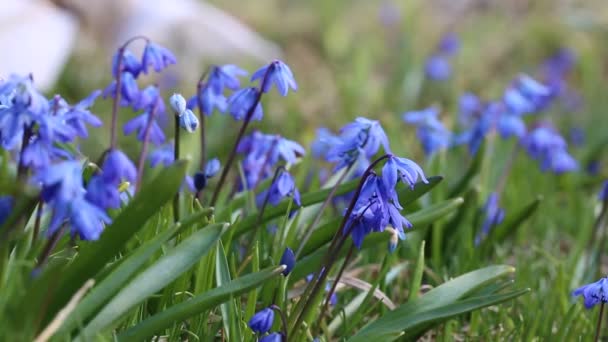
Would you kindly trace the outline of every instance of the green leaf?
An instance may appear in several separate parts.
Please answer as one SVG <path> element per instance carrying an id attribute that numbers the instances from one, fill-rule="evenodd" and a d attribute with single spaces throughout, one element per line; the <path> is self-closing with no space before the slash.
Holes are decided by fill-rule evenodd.
<path id="1" fill-rule="evenodd" d="M 410 285 L 408 300 L 413 300 L 418 297 L 418 293 L 420 289 L 421 285 L 424 268 L 425 264 L 424 260 L 425 256 L 425 241 L 422 241 L 421 244 L 419 254 L 416 265 Z"/>
<path id="2" fill-rule="evenodd" d="M 524 289 L 507 293 L 467 299 L 445 305 L 434 309 L 424 310 L 413 315 L 403 317 L 399 320 L 395 320 L 384 326 L 373 325 L 377 322 L 383 320 L 384 316 L 363 329 L 348 341 L 351 342 L 360 342 L 367 341 L 371 338 L 386 341 L 390 341 L 399 337 L 406 340 L 413 339 L 418 335 L 429 329 L 433 326 L 459 315 L 486 307 L 498 304 L 512 299 L 522 295 L 530 291 L 530 289 Z"/>
<path id="3" fill-rule="evenodd" d="M 230 299 L 245 293 L 259 286 L 268 280 L 280 274 L 284 270 L 284 266 L 268 268 L 257 273 L 249 274 L 218 287 L 196 296 L 186 301 L 173 306 L 141 322 L 137 325 L 126 330 L 118 336 L 118 341 L 141 341 L 146 339 L 178 322 L 185 320 L 210 309 Z"/>
<path id="4" fill-rule="evenodd" d="M 45 297 L 51 299 L 45 319 L 43 323 L 47 323 L 65 304 L 78 289 L 89 279 L 94 277 L 99 271 L 121 251 L 133 235 L 171 199 L 181 186 L 186 171 L 187 161 L 179 161 L 164 169 L 150 182 L 143 186 L 141 190 L 104 231 L 99 240 L 92 243 L 83 243 L 80 252 L 72 263 L 63 270 L 55 268 L 46 268 L 45 272 L 31 286 L 28 295 L 33 312 L 37 311 Z M 63 276 L 57 277 L 57 272 L 61 272 Z"/>
<path id="5" fill-rule="evenodd" d="M 225 335 L 227 340 L 242 341 L 239 322 L 241 321 L 238 316 L 236 304 L 232 299 L 220 305 L 221 307 L 222 319 Z M 217 287 L 221 287 L 227 284 L 231 281 L 231 277 L 228 263 L 222 243 L 220 241 L 217 246 L 216 255 L 216 277 Z"/>
<path id="6" fill-rule="evenodd" d="M 69 332 L 84 322 L 102 305 L 108 301 L 115 294 L 131 279 L 133 275 L 140 271 L 142 266 L 151 259 L 163 245 L 167 241 L 180 231 L 188 228 L 202 219 L 210 213 L 210 209 L 206 209 L 193 214 L 181 222 L 166 230 L 135 250 L 132 254 L 124 259 L 111 273 L 95 286 L 91 292 L 82 300 L 62 325 L 61 329 L 58 334 Z"/>
<path id="7" fill-rule="evenodd" d="M 494 242 L 503 242 L 509 235 L 513 235 L 521 225 L 535 213 L 543 199 L 541 195 L 530 203 L 516 212 L 506 218 L 503 223 L 498 225 L 492 229 L 486 239 L 482 240 L 482 249 L 486 250 Z"/>
<path id="8" fill-rule="evenodd" d="M 486 143 L 482 142 L 472 162 L 466 172 L 460 180 L 450 189 L 449 193 L 448 198 L 454 197 L 462 194 L 467 188 L 473 177 L 477 175 L 482 165 L 483 160 L 485 155 L 485 147 Z"/>
<path id="9" fill-rule="evenodd" d="M 448 318 L 458 314 L 503 301 L 525 293 L 520 291 L 505 295 L 478 297 L 460 301 L 461 299 L 483 287 L 494 282 L 503 277 L 516 271 L 513 267 L 504 265 L 496 265 L 469 272 L 443 284 L 430 291 L 423 296 L 402 305 L 395 310 L 387 313 L 361 330 L 349 341 L 364 341 L 373 337 L 383 340 L 394 339 L 402 334 L 403 330 L 419 328 L 421 325 L 436 322 L 435 320 Z M 458 302 L 464 306 L 452 306 Z M 419 331 L 409 330 L 405 334 Z"/>
<path id="10" fill-rule="evenodd" d="M 212 224 L 196 232 L 189 237 L 148 268 L 138 275 L 113 298 L 93 319 L 81 332 L 79 338 L 86 340 L 109 328 L 130 310 L 158 291 L 162 289 L 189 269 L 214 246 L 221 236 L 226 224 Z"/>
<path id="11" fill-rule="evenodd" d="M 273 207 L 269 206 L 268 205 L 260 221 L 262 223 L 281 216 L 284 215 L 291 200 L 286 200 Z M 235 225 L 233 229 L 235 230 L 234 237 L 236 238 L 250 229 L 258 223 L 258 212 L 254 212 L 246 217 Z M 330 193 L 333 189 L 324 189 L 314 192 L 305 194 L 301 196 L 301 200 L 302 206 L 306 206 L 322 202 Z M 359 180 L 354 180 L 340 185 L 336 191 L 336 196 L 345 194 L 356 189 Z M 298 207 L 294 206 L 295 210 Z"/>

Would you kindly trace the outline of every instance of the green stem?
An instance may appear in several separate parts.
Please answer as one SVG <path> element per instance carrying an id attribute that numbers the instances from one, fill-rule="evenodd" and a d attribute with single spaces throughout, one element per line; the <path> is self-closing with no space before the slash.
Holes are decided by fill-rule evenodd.
<path id="1" fill-rule="evenodd" d="M 179 117 L 176 113 L 175 117 L 174 146 L 174 161 L 177 161 L 179 159 L 180 149 L 180 128 Z M 174 195 L 173 206 L 173 210 L 174 222 L 179 221 L 180 217 L 179 211 L 179 207 L 180 191 L 179 191 Z"/>
<path id="2" fill-rule="evenodd" d="M 600 306 L 600 311 L 597 323 L 595 336 L 594 339 L 595 342 L 599 341 L 600 336 L 601 326 L 604 310 L 605 303 L 603 301 Z"/>

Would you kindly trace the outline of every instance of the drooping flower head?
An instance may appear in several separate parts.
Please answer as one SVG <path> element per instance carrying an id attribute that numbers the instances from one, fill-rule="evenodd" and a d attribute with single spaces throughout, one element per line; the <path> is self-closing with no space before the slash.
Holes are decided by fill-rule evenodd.
<path id="1" fill-rule="evenodd" d="M 285 265 L 286 267 L 282 274 L 285 276 L 289 275 L 289 274 L 295 265 L 296 261 L 296 259 L 293 250 L 292 250 L 288 247 L 287 247 L 282 255 L 280 262 L 281 265 Z"/>
<path id="2" fill-rule="evenodd" d="M 293 91 L 297 91 L 297 84 L 293 75 L 290 69 L 286 64 L 279 60 L 275 60 L 256 71 L 251 78 L 252 82 L 259 79 L 262 83 L 261 88 L 262 92 L 267 93 L 271 88 L 274 83 L 280 95 L 286 96 L 290 87 Z"/>
<path id="3" fill-rule="evenodd" d="M 214 177 L 220 169 L 220 163 L 217 158 L 213 158 L 206 163 L 204 171 L 195 173 L 193 180 L 194 186 L 197 191 L 202 191 L 206 187 L 208 179 Z"/>
<path id="4" fill-rule="evenodd" d="M 378 121 L 371 120 L 360 117 L 353 122 L 346 125 L 340 130 L 339 139 L 335 144 L 328 149 L 325 156 L 326 160 L 332 163 L 336 163 L 334 172 L 360 161 L 365 165 L 370 162 L 368 160 L 378 153 L 381 145 L 386 153 L 390 153 L 390 148 L 387 136 Z"/>
<path id="5" fill-rule="evenodd" d="M 256 88 L 250 87 L 241 89 L 232 94 L 228 100 L 228 105 L 229 111 L 235 120 L 243 120 L 247 119 L 247 115 L 253 106 L 256 105 L 255 109 L 251 115 L 251 120 L 260 121 L 263 117 L 263 110 L 260 102 L 259 101 L 259 92 Z"/>
<path id="6" fill-rule="evenodd" d="M 168 67 L 169 65 L 176 64 L 177 60 L 171 51 L 159 45 L 152 42 L 148 41 L 144 49 L 141 65 L 141 69 L 146 75 L 151 67 L 153 69 L 157 72 L 159 72 Z"/>
<path id="7" fill-rule="evenodd" d="M 392 226 L 400 240 L 405 238 L 405 229 L 413 226 L 401 213 L 403 209 L 399 201 L 395 187 L 400 180 L 412 188 L 419 176 L 423 182 L 428 182 L 421 168 L 410 159 L 389 156 L 382 170 L 382 178 L 373 173 L 366 178 L 342 234 L 350 234 L 354 244 L 360 248 L 366 235 L 372 232 L 382 232 L 388 226 Z"/>
<path id="8" fill-rule="evenodd" d="M 248 325 L 254 332 L 259 334 L 263 334 L 269 331 L 272 327 L 274 320 L 274 311 L 268 307 L 254 314 L 254 316 L 249 320 Z"/>
<path id="9" fill-rule="evenodd" d="M 201 106 L 200 110 L 207 116 L 211 115 L 215 109 L 222 113 L 226 111 L 228 107 L 228 101 L 224 94 L 225 88 L 236 92 L 240 87 L 240 82 L 239 77 L 249 74 L 237 66 L 228 64 L 221 66 L 212 66 L 209 71 L 209 75 L 206 82 L 201 83 L 198 88 L 199 93 L 190 98 L 188 102 L 188 108 L 192 109 L 197 106 Z"/>
<path id="10" fill-rule="evenodd" d="M 11 196 L 4 195 L 0 196 L 0 226 L 2 226 L 9 217 L 12 212 L 12 211 L 14 204 L 14 200 L 12 196 Z"/>
<path id="11" fill-rule="evenodd" d="M 600 303 L 608 303 L 608 278 L 604 277 L 599 280 L 593 283 L 588 284 L 578 288 L 572 292 L 572 296 L 582 296 L 584 299 L 584 304 L 587 309 L 589 309 L 596 305 Z"/>

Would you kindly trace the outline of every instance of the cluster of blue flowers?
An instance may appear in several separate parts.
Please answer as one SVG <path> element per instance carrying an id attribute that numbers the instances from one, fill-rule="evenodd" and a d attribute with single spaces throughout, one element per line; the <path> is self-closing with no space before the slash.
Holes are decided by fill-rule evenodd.
<path id="1" fill-rule="evenodd" d="M 58 95 L 48 100 L 34 88 L 33 77 L 12 75 L 9 79 L 0 82 L 0 137 L 3 149 L 11 152 L 16 159 L 18 178 L 27 179 L 35 186 L 41 189 L 41 201 L 45 203 L 44 210 L 52 215 L 48 231 L 51 235 L 67 222 L 71 225 L 71 234 L 86 239 L 95 239 L 99 237 L 105 223 L 111 222 L 106 209 L 116 207 L 119 200 L 118 187 L 113 191 L 99 186 L 108 179 L 117 177 L 117 173 L 105 175 L 103 180 L 100 176 L 93 176 L 86 188 L 83 184 L 82 175 L 83 166 L 77 154 L 66 148 L 65 144 L 73 143 L 78 138 L 88 138 L 87 125 L 101 126 L 102 122 L 88 110 L 100 93 L 96 91 L 82 101 L 74 105 L 70 105 Z M 9 210 L 15 201 L 9 196 L 3 196 L 2 207 Z M 7 213 L 2 213 L 2 222 L 6 219 Z M 115 159 L 119 156 L 111 155 Z"/>
<path id="2" fill-rule="evenodd" d="M 282 333 L 275 332 L 267 334 L 271 329 L 274 322 L 274 311 L 270 306 L 258 312 L 252 317 L 248 323 L 249 327 L 256 333 L 261 335 L 266 334 L 257 341 L 264 342 L 282 342 L 284 338 Z"/>

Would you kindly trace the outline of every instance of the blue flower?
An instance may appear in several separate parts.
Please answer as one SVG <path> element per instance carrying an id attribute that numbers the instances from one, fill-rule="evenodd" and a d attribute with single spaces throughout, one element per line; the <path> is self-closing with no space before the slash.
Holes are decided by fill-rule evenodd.
<path id="1" fill-rule="evenodd" d="M 190 109 L 186 109 L 180 116 L 179 114 L 179 121 L 180 127 L 186 130 L 187 132 L 192 133 L 196 130 L 199 124 L 198 118 L 196 116 Z"/>
<path id="2" fill-rule="evenodd" d="M 498 102 L 491 102 L 483 107 L 479 116 L 474 118 L 469 128 L 459 135 L 455 137 L 454 142 L 456 144 L 467 144 L 470 152 L 473 156 L 477 152 L 486 135 L 495 127 L 497 121 L 504 109 L 502 104 Z"/>
<path id="3" fill-rule="evenodd" d="M 550 89 L 530 77 L 526 75 L 522 74 L 514 81 L 512 85 L 505 90 L 503 97 L 503 101 L 510 112 L 514 114 L 526 114 L 535 112 L 543 108 L 547 104 L 551 94 Z"/>
<path id="4" fill-rule="evenodd" d="M 215 66 L 211 68 L 208 79 L 207 83 L 207 87 L 211 88 L 215 94 L 219 94 L 223 92 L 224 88 L 232 90 L 238 90 L 240 87 L 240 82 L 239 77 L 248 75 L 248 72 L 242 69 L 235 65 L 228 64 L 221 66 Z"/>
<path id="5" fill-rule="evenodd" d="M 425 72 L 427 77 L 432 80 L 439 81 L 444 81 L 448 79 L 451 75 L 452 71 L 451 66 L 447 58 L 441 55 L 433 55 L 427 59 L 425 66 Z"/>
<path id="6" fill-rule="evenodd" d="M 311 146 L 312 155 L 316 158 L 319 158 L 325 155 L 330 148 L 334 145 L 340 143 L 340 138 L 336 136 L 328 129 L 324 127 L 317 128 L 317 133 L 316 137 Z"/>
<path id="7" fill-rule="evenodd" d="M 298 87 L 290 68 L 286 64 L 279 60 L 274 60 L 274 61 L 255 72 L 251 78 L 251 82 L 261 78 L 263 83 L 261 87 L 263 93 L 267 93 L 271 88 L 273 83 L 275 84 L 278 91 L 282 96 L 287 96 L 289 88 L 296 91 Z"/>
<path id="8" fill-rule="evenodd" d="M 270 308 L 266 308 L 254 314 L 254 316 L 249 320 L 248 324 L 251 329 L 255 332 L 261 334 L 268 332 L 271 328 L 273 324 L 274 320 L 274 311 Z"/>
<path id="9" fill-rule="evenodd" d="M 137 100 L 132 104 L 134 110 L 137 111 L 147 109 L 145 110 L 151 111 L 155 107 L 156 113 L 158 117 L 165 114 L 166 109 L 157 85 L 150 85 L 140 92 L 139 92 Z"/>
<path id="10" fill-rule="evenodd" d="M 118 186 L 104 177 L 99 175 L 96 175 L 92 177 L 87 185 L 86 199 L 97 206 L 104 209 L 119 209 L 121 202 L 120 194 Z"/>
<path id="11" fill-rule="evenodd" d="M 606 181 L 604 181 L 603 185 L 598 197 L 602 201 L 608 201 L 608 180 Z"/>
<path id="12" fill-rule="evenodd" d="M 220 161 L 216 158 L 214 158 L 209 161 L 206 164 L 204 172 L 198 172 L 194 174 L 193 181 L 193 186 L 196 191 L 202 191 L 206 186 L 208 179 L 213 177 L 219 171 L 220 167 Z"/>
<path id="13" fill-rule="evenodd" d="M 459 101 L 459 123 L 464 126 L 470 125 L 474 120 L 475 115 L 481 111 L 483 107 L 480 99 L 475 94 L 467 92 L 460 96 Z"/>
<path id="14" fill-rule="evenodd" d="M 478 245 L 484 237 L 485 238 L 489 234 L 491 229 L 495 226 L 501 223 L 504 219 L 505 213 L 503 209 L 499 207 L 499 193 L 493 192 L 489 195 L 483 210 L 485 215 L 485 217 L 481 229 L 480 233 L 476 236 L 475 240 L 475 244 Z"/>
<path id="15" fill-rule="evenodd" d="M 48 165 L 44 168 L 39 168 L 32 179 L 35 184 L 39 184 L 43 187 L 41 195 L 45 202 L 55 201 L 64 202 L 68 202 L 81 195 L 84 191 L 82 184 L 82 164 L 77 161 L 64 161 L 59 163 Z"/>
<path id="16" fill-rule="evenodd" d="M 340 141 L 330 147 L 326 155 L 326 160 L 336 164 L 334 171 L 338 171 L 340 169 L 351 165 L 358 161 L 361 163 L 369 163 L 369 159 L 373 157 L 378 151 L 380 146 L 382 145 L 386 153 L 391 153 L 388 139 L 379 122 L 360 117 L 353 122 L 346 125 L 341 129 L 339 137 Z"/>
<path id="17" fill-rule="evenodd" d="M 199 94 L 201 102 L 200 103 L 202 112 L 207 116 L 211 115 L 216 107 L 219 112 L 224 113 L 228 107 L 228 101 L 225 96 L 221 93 L 217 93 L 209 86 L 204 86 L 201 90 Z M 189 99 L 188 104 L 188 108 L 192 109 L 198 106 L 198 100 L 197 95 L 195 95 Z"/>
<path id="18" fill-rule="evenodd" d="M 564 149 L 559 149 L 555 150 L 552 150 L 547 153 L 541 163 L 541 170 L 546 171 L 551 171 L 556 174 L 561 174 L 569 172 L 577 171 L 579 168 L 578 162 Z"/>
<path id="19" fill-rule="evenodd" d="M 207 178 L 209 178 L 213 177 L 219 172 L 221 165 L 218 159 L 214 158 L 206 162 L 205 168 L 205 172 L 204 173 Z"/>
<path id="20" fill-rule="evenodd" d="M 134 77 L 138 76 L 142 69 L 142 66 L 136 56 L 126 49 L 123 54 L 122 62 L 120 72 L 126 72 L 131 73 Z M 120 55 L 120 49 L 115 54 L 112 59 L 112 76 L 117 77 L 119 71 L 118 68 L 119 57 Z"/>
<path id="21" fill-rule="evenodd" d="M 23 152 L 22 161 L 23 165 L 36 169 L 48 166 L 54 161 L 61 159 L 71 159 L 71 154 L 67 151 L 57 147 L 53 143 L 39 137 L 32 137 L 29 143 Z"/>
<path id="22" fill-rule="evenodd" d="M 143 72 L 146 74 L 148 73 L 150 67 L 154 69 L 157 73 L 164 69 L 168 67 L 169 65 L 176 64 L 176 59 L 172 52 L 165 48 L 152 42 L 148 42 L 145 47 L 142 59 L 141 67 Z"/>
<path id="23" fill-rule="evenodd" d="M 277 206 L 284 198 L 289 197 L 293 197 L 294 203 L 299 206 L 301 205 L 300 198 L 300 194 L 291 175 L 287 171 L 283 171 L 271 185 L 269 189 L 262 192 L 256 197 L 256 200 L 258 207 L 261 207 L 267 196 L 268 198 L 268 202 L 274 206 Z"/>
<path id="24" fill-rule="evenodd" d="M 0 226 L 2 226 L 9 217 L 12 212 L 12 211 L 14 204 L 14 200 L 12 196 L 11 196 L 4 195 L 0 196 Z"/>
<path id="25" fill-rule="evenodd" d="M 511 113 L 512 112 L 506 112 L 499 116 L 497 128 L 502 138 L 506 139 L 512 136 L 519 138 L 523 137 L 526 132 L 526 126 L 523 120 L 520 115 Z"/>
<path id="26" fill-rule="evenodd" d="M 121 83 L 120 90 L 121 100 L 120 104 L 123 106 L 127 106 L 135 104 L 139 99 L 139 89 L 136 81 L 133 75 L 127 72 L 123 72 L 121 76 Z M 110 97 L 114 98 L 117 83 L 116 80 L 113 80 L 108 87 L 103 90 L 102 96 L 105 98 Z"/>
<path id="27" fill-rule="evenodd" d="M 116 149 L 109 151 L 102 166 L 103 177 L 106 181 L 117 185 L 123 181 L 134 182 L 137 171 L 135 166 L 129 158 L 121 151 Z"/>
<path id="28" fill-rule="evenodd" d="M 458 52 L 460 45 L 460 41 L 457 35 L 453 32 L 448 32 L 442 36 L 437 48 L 438 52 L 446 56 L 451 56 Z"/>
<path id="29" fill-rule="evenodd" d="M 584 304 L 587 309 L 589 309 L 596 305 L 600 303 L 604 303 L 608 302 L 608 278 L 604 277 L 594 283 L 588 284 L 578 288 L 572 292 L 572 296 L 583 296 L 584 300 Z"/>
<path id="30" fill-rule="evenodd" d="M 279 261 L 280 265 L 285 265 L 286 267 L 282 274 L 285 276 L 289 275 L 289 274 L 295 265 L 296 261 L 294 253 L 289 247 L 287 247 L 282 255 L 280 262 Z"/>
<path id="31" fill-rule="evenodd" d="M 49 104 L 46 98 L 37 91 L 34 86 L 31 77 L 22 77 L 15 75 L 11 75 L 9 79 L 0 84 L 0 95 L 3 99 L 3 103 L 0 107 L 0 141 L 3 148 L 10 151 L 21 145 L 22 139 L 25 127 L 30 127 L 38 120 L 42 117 L 48 115 L 49 109 Z"/>
<path id="32" fill-rule="evenodd" d="M 530 156 L 535 159 L 541 158 L 552 150 L 563 149 L 567 148 L 567 144 L 564 138 L 548 123 L 540 123 L 524 137 L 520 140 L 520 144 L 524 147 Z"/>
<path id="33" fill-rule="evenodd" d="M 235 120 L 242 120 L 247 119 L 247 115 L 254 104 L 256 107 L 250 119 L 260 121 L 263 117 L 263 110 L 260 102 L 259 101 L 259 93 L 257 89 L 249 87 L 241 89 L 232 94 L 228 100 L 229 111 Z"/>
<path id="34" fill-rule="evenodd" d="M 123 133 L 128 136 L 134 132 L 138 132 L 136 136 L 138 140 L 143 142 L 145 135 L 146 128 L 150 119 L 150 111 L 146 111 L 141 114 L 135 117 L 124 124 L 123 129 Z M 163 131 L 158 124 L 156 119 L 152 117 L 152 121 L 149 134 L 148 135 L 148 140 L 158 146 L 162 144 L 165 140 L 165 136 Z"/>
<path id="35" fill-rule="evenodd" d="M 269 334 L 260 338 L 259 341 L 260 342 L 282 342 L 284 339 L 284 337 L 282 333 L 275 332 L 270 334 Z"/>
<path id="36" fill-rule="evenodd" d="M 437 107 L 431 107 L 418 111 L 411 111 L 403 114 L 403 120 L 407 123 L 415 125 L 417 128 L 417 135 L 422 145 L 426 155 L 429 156 L 438 150 L 443 149 L 448 147 L 452 138 L 452 134 L 445 127 L 441 121 L 439 121 L 438 116 L 439 111 Z"/>
<path id="37" fill-rule="evenodd" d="M 425 177 L 422 168 L 417 164 L 409 159 L 392 156 L 390 156 L 383 167 L 382 172 L 382 180 L 384 185 L 389 192 L 395 188 L 398 180 L 400 180 L 405 184 L 409 185 L 412 190 L 419 176 L 425 184 L 429 182 Z"/>
<path id="38" fill-rule="evenodd" d="M 292 164 L 296 163 L 298 158 L 305 154 L 305 150 L 299 143 L 284 138 L 279 135 L 270 135 L 255 131 L 250 135 L 243 138 L 239 144 L 237 152 L 245 155 L 242 165 L 246 178 L 248 188 L 251 188 L 257 184 L 259 180 L 264 179 L 272 175 L 272 167 L 282 159 L 286 162 Z"/>
<path id="39" fill-rule="evenodd" d="M 111 220 L 104 210 L 89 202 L 84 198 L 83 193 L 68 202 L 58 202 L 53 205 L 53 213 L 47 233 L 52 234 L 63 225 L 64 221 L 68 221 L 71 226 L 71 232 L 72 236 L 78 236 L 84 240 L 95 240 L 99 239 L 105 225 L 110 223 Z"/>
<path id="40" fill-rule="evenodd" d="M 149 156 L 150 164 L 153 168 L 160 164 L 165 167 L 171 165 L 174 161 L 174 146 L 173 141 L 171 141 L 152 151 Z"/>
<path id="41" fill-rule="evenodd" d="M 101 94 L 100 90 L 94 91 L 87 97 L 70 108 L 62 115 L 67 124 L 73 128 L 76 135 L 81 138 L 88 138 L 88 131 L 85 125 L 86 124 L 96 127 L 100 127 L 102 125 L 102 121 L 96 116 L 90 112 L 89 108 L 93 105 L 95 101 Z"/>

